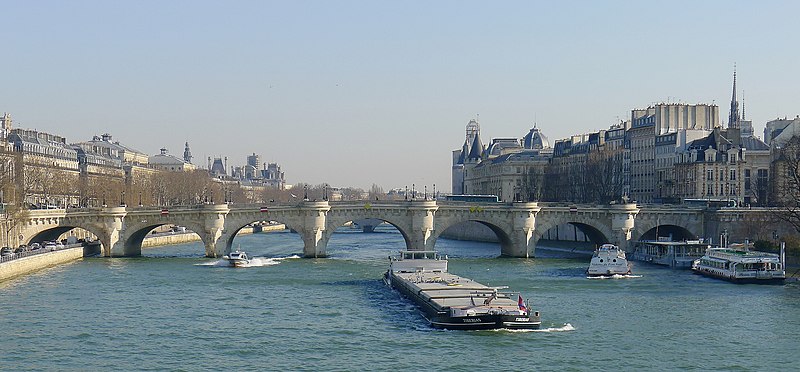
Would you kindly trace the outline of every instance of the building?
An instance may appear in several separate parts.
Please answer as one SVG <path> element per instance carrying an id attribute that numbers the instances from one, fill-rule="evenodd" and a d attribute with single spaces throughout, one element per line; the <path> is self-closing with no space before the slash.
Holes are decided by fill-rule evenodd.
<path id="1" fill-rule="evenodd" d="M 483 148 L 480 138 L 480 126 L 477 120 L 471 119 L 466 127 L 466 137 L 462 148 L 457 150 L 452 150 L 452 161 L 451 186 L 452 194 L 465 194 L 464 183 L 465 174 L 464 173 L 465 164 L 475 146 L 475 151 L 480 153 L 478 157 L 482 156 Z"/>
<path id="2" fill-rule="evenodd" d="M 222 158 L 214 158 L 213 163 L 212 162 L 212 158 L 208 156 L 208 168 L 211 175 L 216 178 L 223 178 L 227 176 L 227 157 L 224 158 L 224 164 Z"/>
<path id="3" fill-rule="evenodd" d="M 777 118 L 766 123 L 764 134 L 764 140 L 769 146 L 778 145 L 786 142 L 791 137 L 800 135 L 800 115 L 798 115 L 793 119 L 787 119 L 785 116 L 783 119 Z"/>
<path id="4" fill-rule="evenodd" d="M 672 133 L 686 132 L 691 133 L 703 133 L 693 131 L 710 131 L 719 126 L 719 107 L 715 105 L 702 104 L 662 103 L 650 106 L 646 109 L 635 109 L 631 111 L 631 128 L 628 132 L 628 150 L 630 154 L 630 164 L 629 177 L 631 198 L 640 202 L 648 203 L 653 202 L 667 194 L 664 188 L 668 178 L 659 179 L 656 170 L 656 137 Z M 667 142 L 671 141 L 672 136 L 667 136 L 661 139 L 662 151 L 667 150 Z M 663 159 L 671 156 L 662 152 L 658 158 Z M 675 135 L 675 141 L 682 135 Z M 665 173 L 661 177 L 668 177 Z M 657 186 L 661 186 L 660 192 Z"/>
<path id="5" fill-rule="evenodd" d="M 454 163 L 453 170 L 454 194 L 497 195 L 501 201 L 522 201 L 539 200 L 544 188 L 545 170 L 552 155 L 552 149 L 546 136 L 535 126 L 523 138 L 494 138 L 486 149 L 481 142 L 478 123 L 473 120 L 467 126 L 467 137 L 461 150 L 454 150 L 453 155 Z"/>
<path id="6" fill-rule="evenodd" d="M 276 163 L 270 163 L 264 166 L 266 167 L 261 172 L 262 183 L 267 186 L 276 188 L 282 190 L 286 188 L 285 176 L 280 166 Z"/>
<path id="7" fill-rule="evenodd" d="M 13 127 L 13 121 L 9 113 L 3 113 L 3 115 L 0 119 L 0 150 L 10 151 L 11 150 L 9 141 L 8 143 L 8 138 L 10 134 Z"/>
<path id="8" fill-rule="evenodd" d="M 196 169 L 196 166 L 182 159 L 168 153 L 167 148 L 161 148 L 159 154 L 149 157 L 148 161 L 152 169 L 153 168 L 159 170 L 174 172 L 187 171 L 192 171 Z"/>
<path id="9" fill-rule="evenodd" d="M 654 190 L 655 194 L 654 201 L 662 203 L 676 203 L 681 201 L 677 196 L 675 165 L 676 154 L 686 150 L 687 146 L 693 141 L 707 136 L 711 131 L 703 130 L 685 129 L 656 136 L 655 141 L 654 170 L 655 179 Z"/>
<path id="10" fill-rule="evenodd" d="M 693 141 L 688 145 L 686 150 L 679 153 L 676 159 L 676 165 L 677 183 L 683 187 L 677 187 L 681 192 L 679 196 L 683 199 L 700 199 L 712 201 L 734 201 L 739 203 L 743 201 L 741 197 L 744 186 L 742 177 L 745 158 L 745 152 L 736 142 L 740 135 L 739 129 L 733 129 L 726 131 L 720 128 L 717 128 L 707 137 Z"/>
<path id="11" fill-rule="evenodd" d="M 84 153 L 98 155 L 106 158 L 117 159 L 122 164 L 141 166 L 147 166 L 149 157 L 146 153 L 136 150 L 122 144 L 118 141 L 113 141 L 112 134 L 105 133 L 100 136 L 94 136 L 92 140 L 73 144 L 72 147 L 82 149 Z"/>

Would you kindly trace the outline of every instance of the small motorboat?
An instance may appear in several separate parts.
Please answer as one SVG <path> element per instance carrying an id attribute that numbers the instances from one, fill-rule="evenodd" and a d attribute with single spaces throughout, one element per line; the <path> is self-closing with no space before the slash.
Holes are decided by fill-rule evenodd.
<path id="1" fill-rule="evenodd" d="M 227 257 L 230 264 L 234 267 L 243 267 L 249 264 L 250 260 L 248 256 L 245 252 L 237 250 L 238 251 L 231 252 Z"/>

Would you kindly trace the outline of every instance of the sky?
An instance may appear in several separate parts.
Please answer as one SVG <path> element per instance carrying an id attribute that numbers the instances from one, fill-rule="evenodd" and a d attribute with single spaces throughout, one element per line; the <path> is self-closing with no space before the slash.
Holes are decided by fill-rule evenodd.
<path id="1" fill-rule="evenodd" d="M 205 168 L 208 157 L 228 157 L 228 165 L 242 165 L 252 152 L 280 165 L 288 183 L 330 184 L 335 187 L 392 188 L 433 186 L 445 192 L 450 190 L 451 151 L 462 146 L 468 121 L 478 117 L 484 144 L 496 137 L 523 137 L 535 123 L 551 141 L 606 128 L 630 116 L 630 110 L 661 102 L 717 103 L 722 119 L 728 118 L 734 63 L 737 71 L 737 97 L 744 95 L 745 112 L 760 137 L 767 120 L 800 114 L 800 33 L 795 24 L 800 2 L 792 1 L 376 1 L 122 1 L 1 1 L 3 24 L 0 39 L 0 111 L 12 114 L 16 126 L 61 135 L 69 142 L 81 142 L 107 132 L 118 142 L 151 155 L 163 147 L 180 157 L 188 141 L 197 164 Z"/>

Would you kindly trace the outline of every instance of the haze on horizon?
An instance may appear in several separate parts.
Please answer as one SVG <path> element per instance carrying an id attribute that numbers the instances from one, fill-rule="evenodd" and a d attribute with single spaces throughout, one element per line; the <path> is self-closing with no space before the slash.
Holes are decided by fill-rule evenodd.
<path id="1" fill-rule="evenodd" d="M 228 157 L 229 165 L 243 165 L 248 154 L 259 153 L 263 162 L 277 162 L 286 174 L 287 182 L 368 188 L 374 183 L 386 189 L 437 184 L 437 190 L 450 191 L 451 151 L 463 145 L 465 124 L 479 114 L 484 144 L 494 137 L 523 137 L 535 123 L 552 140 L 606 128 L 630 116 L 630 110 L 658 102 L 717 103 L 722 119 L 728 116 L 734 62 L 737 66 L 737 97 L 743 97 L 747 116 L 760 137 L 767 120 L 800 114 L 800 76 L 797 65 L 800 39 L 792 18 L 800 11 L 800 3 L 788 1 L 739 2 L 715 1 L 500 2 L 458 1 L 425 2 L 315 1 L 113 1 L 2 1 L 5 31 L 0 34 L 2 82 L 0 112 L 11 112 L 16 126 L 65 136 L 69 142 L 81 142 L 108 131 L 121 143 L 153 155 L 162 147 L 179 156 L 188 140 L 197 164 L 204 167 L 207 157 Z"/>

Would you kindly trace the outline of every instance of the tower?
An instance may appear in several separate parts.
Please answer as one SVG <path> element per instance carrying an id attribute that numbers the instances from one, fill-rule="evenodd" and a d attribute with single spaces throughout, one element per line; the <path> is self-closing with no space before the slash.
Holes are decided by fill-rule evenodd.
<path id="1" fill-rule="evenodd" d="M 0 140 L 5 140 L 11 132 L 12 128 L 12 119 L 10 113 L 4 113 L 2 117 L 0 117 Z"/>
<path id="2" fill-rule="evenodd" d="M 480 125 L 476 119 L 472 119 L 466 126 L 466 139 L 467 143 L 472 144 L 477 136 L 478 138 L 480 134 Z"/>
<path id="3" fill-rule="evenodd" d="M 183 158 L 184 162 L 189 163 L 191 163 L 192 156 L 188 142 L 186 142 L 185 145 L 185 149 L 183 154 Z"/>
<path id="4" fill-rule="evenodd" d="M 736 99 L 736 67 L 734 64 L 733 83 L 733 87 L 729 118 L 728 123 L 728 128 L 732 128 L 736 129 L 740 128 L 740 118 L 739 113 L 738 102 Z"/>

